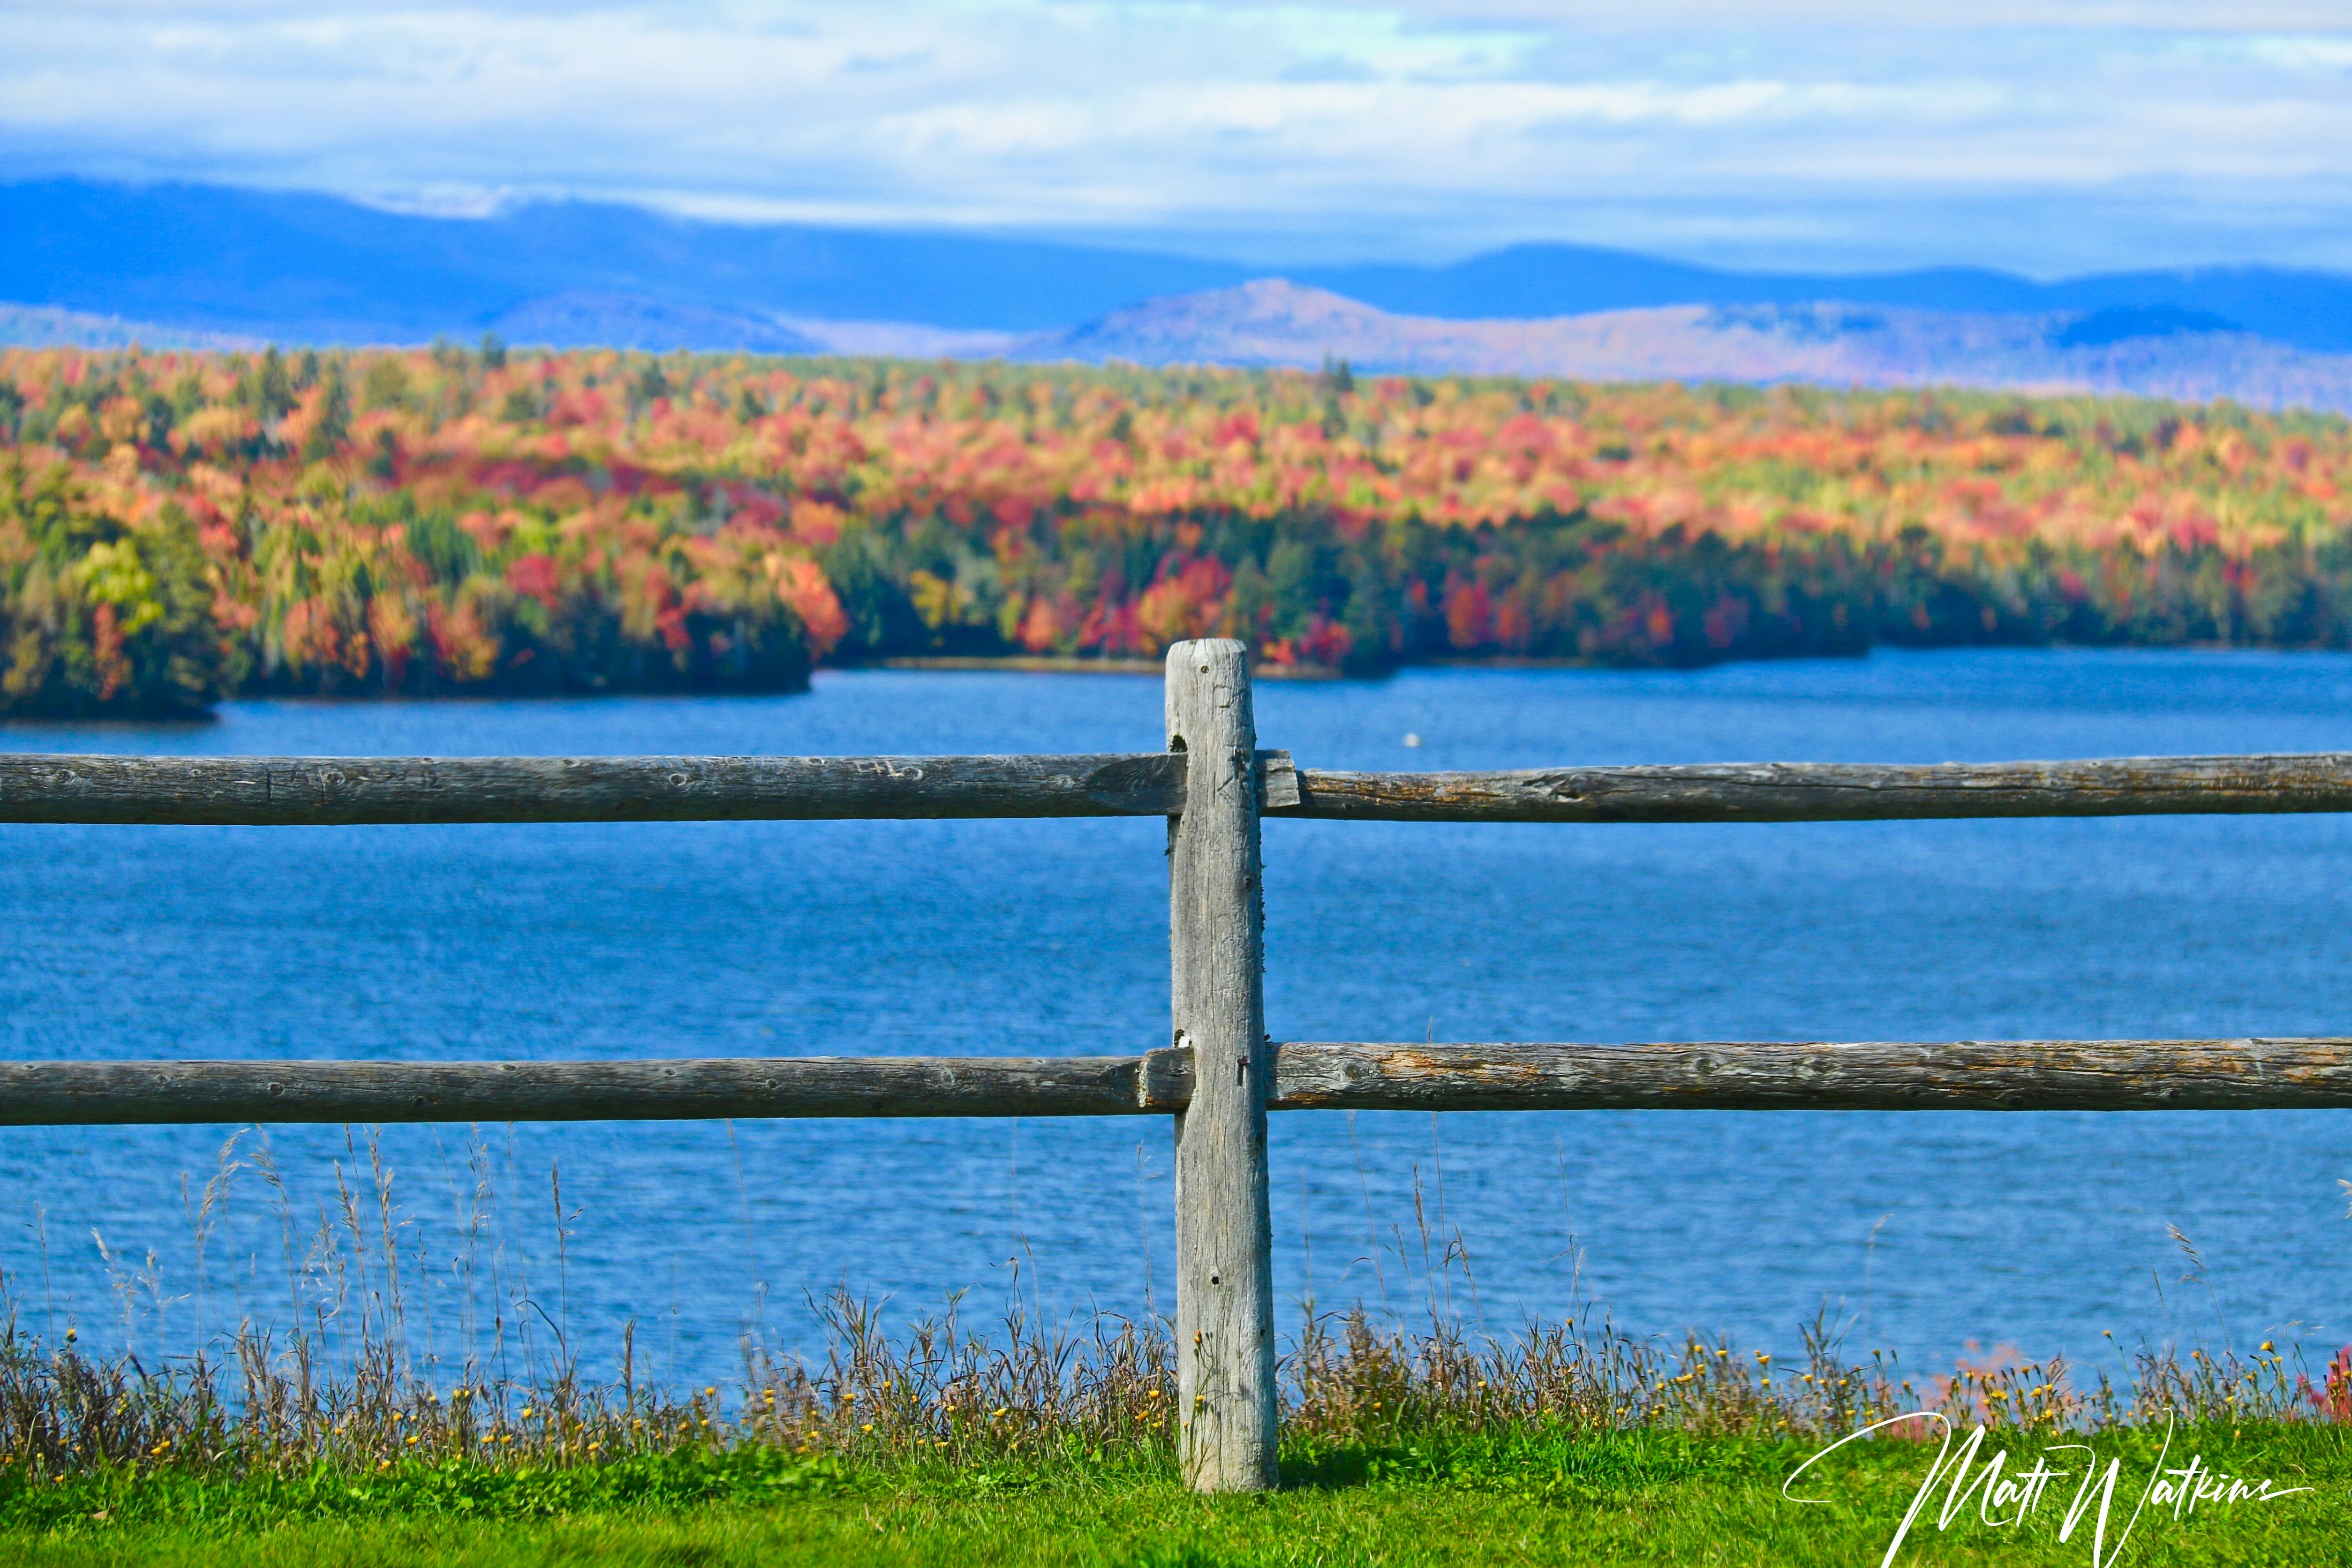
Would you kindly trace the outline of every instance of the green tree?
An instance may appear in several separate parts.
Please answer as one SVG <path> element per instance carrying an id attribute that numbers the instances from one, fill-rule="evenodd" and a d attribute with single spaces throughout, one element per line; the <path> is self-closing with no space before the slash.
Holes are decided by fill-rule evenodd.
<path id="1" fill-rule="evenodd" d="M 47 716 L 163 716 L 201 712 L 224 695 L 229 683 L 223 641 L 211 613 L 214 595 L 194 528 L 176 506 L 135 527 L 100 511 L 62 464 L 33 479 L 20 456 L 0 467 L 0 713 Z"/>
<path id="2" fill-rule="evenodd" d="M 336 363 L 327 371 L 325 399 L 320 416 L 306 439 L 300 457 L 304 462 L 314 462 L 332 456 L 350 440 L 351 401 L 342 365 Z"/>
<path id="3" fill-rule="evenodd" d="M 267 348 L 254 384 L 253 401 L 266 419 L 282 418 L 296 406 L 297 397 L 287 364 L 274 345 Z"/>

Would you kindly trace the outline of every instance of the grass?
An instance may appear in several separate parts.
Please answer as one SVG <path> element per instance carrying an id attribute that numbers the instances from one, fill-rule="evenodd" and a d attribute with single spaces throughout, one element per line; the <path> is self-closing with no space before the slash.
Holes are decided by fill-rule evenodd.
<path id="1" fill-rule="evenodd" d="M 1808 1439 L 1518 1428 L 1411 1442 L 1290 1445 L 1284 1490 L 1265 1497 L 1199 1498 L 1182 1491 L 1167 1464 L 1061 1460 L 971 1465 L 797 1458 L 769 1448 L 634 1457 L 593 1468 L 504 1468 L 456 1459 L 364 1474 L 331 1468 L 223 1481 L 180 1470 L 86 1474 L 61 1485 L 0 1487 L 0 1555 L 31 1568 L 110 1564 L 709 1564 L 773 1563 L 1144 1565 L 1421 1563 L 1872 1563 L 1880 1561 L 1938 1449 L 1899 1440 L 1851 1445 L 1805 1474 L 1799 1489 L 1825 1504 L 1788 1501 L 1781 1484 L 1819 1446 Z M 2144 1516 L 2125 1544 L 2134 1564 L 2336 1563 L 2352 1536 L 2352 1431 L 2330 1423 L 2177 1430 L 2166 1468 L 2193 1451 L 2230 1473 L 2316 1489 L 2270 1502 Z M 2081 1563 L 2091 1557 L 2092 1520 L 2059 1542 L 2067 1489 L 2047 1498 L 2021 1529 L 1988 1527 L 1965 1507 L 1948 1531 L 1935 1529 L 1941 1485 L 1900 1558 L 1917 1563 Z M 2137 1490 L 2158 1468 L 2163 1430 L 2128 1427 L 2095 1438 L 2099 1458 L 2122 1461 L 2110 1552 Z M 2012 1471 L 2048 1440 L 2010 1430 Z"/>
<path id="2" fill-rule="evenodd" d="M 2119 1462 L 2113 1533 L 2122 1531 L 2142 1490 L 2197 1454 L 2207 1470 L 2309 1491 L 2143 1518 L 2127 1542 L 2133 1563 L 2319 1563 L 2341 1561 L 2352 1530 L 2352 1353 L 2336 1359 L 2316 1387 L 2267 1345 L 2253 1358 L 2142 1352 L 2129 1384 L 2077 1386 L 2063 1365 L 1964 1368 L 1916 1388 L 1881 1356 L 1852 1363 L 1817 1329 L 1799 1366 L 1693 1340 L 1672 1351 L 1590 1324 L 1532 1326 L 1511 1341 L 1473 1343 L 1438 1320 L 1421 1331 L 1377 1326 L 1362 1315 L 1308 1321 L 1286 1362 L 1284 1489 L 1271 1496 L 1200 1498 L 1181 1488 L 1168 1422 L 1172 1356 L 1162 1329 L 1100 1320 L 1084 1338 L 1017 1318 L 993 1341 L 945 1316 L 893 1339 L 860 1302 L 838 1299 L 828 1356 L 814 1365 L 753 1359 L 740 1387 L 671 1394 L 572 1378 L 436 1388 L 379 1343 L 335 1375 L 305 1352 L 238 1335 L 225 1358 L 156 1373 L 0 1333 L 0 1561 L 12 1564 L 672 1564 L 783 1563 L 1085 1564 L 1877 1563 L 1943 1452 L 1937 1423 L 1986 1433 L 1948 1531 L 1937 1528 L 1948 1475 L 1902 1553 L 1902 1562 L 2074 1563 L 2092 1557 L 2094 1524 L 2057 1539 L 2084 1456 Z M 1989 1526 L 1981 1495 L 2047 1454 L 2062 1478 L 2020 1525 Z M 1863 1425 L 1893 1419 L 1885 1434 L 1839 1447 L 1804 1471 L 1794 1502 L 1781 1489 L 1811 1458 Z M 1971 1493 L 1998 1449 L 2004 1468 Z"/>
<path id="3" fill-rule="evenodd" d="M 2302 1491 L 2271 1501 L 2214 1502 L 2140 1521 L 2125 1553 L 2132 1563 L 2323 1563 L 2352 1559 L 2352 1347 L 2317 1369 L 2266 1342 L 2246 1354 L 2144 1344 L 2113 1373 L 2001 1357 L 1915 1379 L 1884 1352 L 1844 1352 L 1832 1324 L 1816 1321 L 1793 1360 L 1703 1341 L 1635 1337 L 1588 1316 L 1473 1339 L 1433 1295 L 1421 1327 L 1355 1313 L 1306 1314 L 1282 1359 L 1284 1489 L 1264 1497 L 1197 1498 L 1178 1482 L 1173 1345 L 1165 1321 L 1041 1322 L 1014 1304 L 991 1332 L 946 1313 L 888 1333 L 873 1306 L 845 1295 L 819 1304 L 829 1338 L 813 1361 L 746 1342 L 740 1379 L 695 1390 L 646 1386 L 625 1331 L 612 1383 L 586 1381 L 557 1320 L 551 1351 L 495 1338 L 448 1361 L 412 1350 L 388 1179 L 369 1147 L 373 1191 L 339 1186 L 340 1208 L 298 1265 L 289 1226 L 289 1298 L 311 1321 L 290 1331 L 239 1323 L 192 1354 L 152 1364 L 0 1323 L 0 1564 L 893 1563 L 1123 1564 L 1880 1563 L 1940 1454 L 1940 1429 L 1987 1434 L 1969 1479 L 2004 1452 L 1992 1513 L 2018 1511 L 2015 1477 L 2039 1457 L 2069 1472 L 2020 1523 L 1992 1527 L 1969 1491 L 1938 1529 L 1943 1480 L 1900 1562 L 2075 1563 L 2094 1559 L 2093 1525 L 2057 1539 L 2087 1452 L 2119 1468 L 2104 1568 L 2143 1489 L 2187 1462 Z M 1781 1489 L 1812 1456 L 1874 1423 L 1886 1428 L 1807 1468 L 1795 1502 Z"/>

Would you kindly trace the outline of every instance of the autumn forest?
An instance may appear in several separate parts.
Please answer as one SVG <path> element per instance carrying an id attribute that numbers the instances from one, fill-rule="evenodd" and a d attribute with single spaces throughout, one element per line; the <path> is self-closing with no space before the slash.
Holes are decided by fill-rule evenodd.
<path id="1" fill-rule="evenodd" d="M 1916 645 L 2051 642 L 2352 647 L 2352 426 L 2338 418 L 2088 398 L 1398 378 L 1318 374 L 509 351 L 482 345 L 320 353 L 0 351 L 0 713 L 69 716 L 189 713 L 235 696 L 798 690 L 814 667 L 926 655 L 1139 658 L 1193 635 L 1244 637 L 1265 664 L 1367 673 L 1445 658 L 1667 665 Z"/>

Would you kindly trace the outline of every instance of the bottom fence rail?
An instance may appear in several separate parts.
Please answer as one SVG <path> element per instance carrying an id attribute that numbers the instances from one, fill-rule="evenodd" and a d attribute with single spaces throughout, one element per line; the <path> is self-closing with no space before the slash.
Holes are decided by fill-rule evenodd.
<path id="1" fill-rule="evenodd" d="M 1275 1045 L 1272 1110 L 2109 1110 L 2315 1109 L 2352 1107 L 2352 1038 L 2252 1038 L 2183 1040 L 1451 1045 L 1305 1042 Z M 1192 1100 L 1192 1052 L 1178 1047 L 1120 1057 L 814 1057 L 547 1061 L 150 1060 L 0 1062 L 0 1125 L 460 1122 L 845 1117 L 1016 1117 L 1168 1114 Z"/>

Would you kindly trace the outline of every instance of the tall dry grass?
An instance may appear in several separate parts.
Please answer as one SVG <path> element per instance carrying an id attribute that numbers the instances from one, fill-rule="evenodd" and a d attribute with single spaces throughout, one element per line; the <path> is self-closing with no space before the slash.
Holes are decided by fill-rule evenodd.
<path id="1" fill-rule="evenodd" d="M 1117 1462 L 1165 1466 L 1174 1456 L 1175 1351 L 1165 1319 L 1046 1318 L 1014 1300 L 1000 1319 L 976 1327 L 957 1301 L 891 1331 L 881 1304 L 842 1291 L 811 1303 L 824 1330 L 822 1351 L 798 1355 L 747 1332 L 735 1379 L 678 1389 L 642 1378 L 634 1326 L 610 1346 L 612 1376 L 589 1376 L 558 1315 L 513 1322 L 464 1293 L 457 1309 L 462 1350 L 452 1359 L 414 1352 L 415 1268 L 402 1271 L 401 1216 L 379 1148 L 354 1134 L 330 1206 L 305 1230 L 263 1144 L 230 1140 L 214 1178 L 188 1204 L 200 1260 L 236 1174 L 255 1172 L 272 1193 L 282 1234 L 286 1321 L 240 1320 L 205 1334 L 199 1278 L 197 1348 L 180 1355 L 89 1352 L 76 1334 L 35 1331 L 12 1297 L 0 1321 L 0 1474 L 37 1481 L 102 1468 L 195 1468 L 234 1473 L 387 1469 L 406 1460 L 541 1467 L 600 1465 L 640 1454 L 746 1447 L 882 1463 Z M 1417 1321 L 1352 1308 L 1303 1310 L 1280 1361 L 1286 1442 L 1328 1447 L 1535 1427 L 1575 1433 L 1650 1428 L 1706 1436 L 1834 1436 L 1923 1410 L 2000 1427 L 2089 1431 L 2164 1421 L 2352 1421 L 2352 1348 L 2311 1376 L 2295 1352 L 2142 1344 L 2120 1379 L 2064 1363 L 1997 1356 L 1914 1379 L 1884 1350 L 1850 1353 L 1826 1313 L 1803 1329 L 1794 1363 L 1718 1341 L 1635 1336 L 1591 1312 L 1499 1335 L 1471 1332 L 1434 1287 Z M 506 1284 L 488 1146 L 477 1136 L 467 1149 L 475 1179 L 459 1258 L 461 1279 Z M 165 1299 L 152 1265 L 118 1272 L 126 1314 L 138 1293 Z M 1458 1238 L 1433 1237 L 1424 1216 L 1423 1247 L 1440 1269 L 1468 1267 Z M 553 1171 L 549 1191 L 562 1300 L 568 1212 Z"/>

